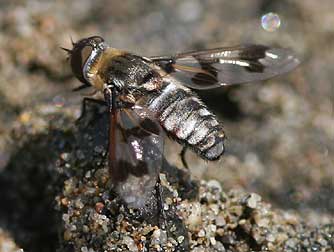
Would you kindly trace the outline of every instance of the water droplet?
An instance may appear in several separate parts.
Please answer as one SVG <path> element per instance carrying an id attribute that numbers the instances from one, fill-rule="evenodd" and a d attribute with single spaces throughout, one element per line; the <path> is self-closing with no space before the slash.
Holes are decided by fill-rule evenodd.
<path id="1" fill-rule="evenodd" d="M 270 12 L 262 16 L 261 21 L 262 28 L 267 31 L 272 32 L 276 31 L 280 26 L 281 25 L 281 21 L 279 15 L 275 13 Z"/>
<path id="2" fill-rule="evenodd" d="M 52 101 L 54 105 L 58 108 L 60 108 L 64 106 L 65 104 L 65 98 L 63 96 L 59 95 L 58 95 L 54 97 Z"/>

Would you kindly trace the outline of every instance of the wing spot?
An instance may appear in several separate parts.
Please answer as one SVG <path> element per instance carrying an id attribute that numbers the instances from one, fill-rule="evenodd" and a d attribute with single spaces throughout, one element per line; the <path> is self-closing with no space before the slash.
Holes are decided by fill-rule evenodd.
<path id="1" fill-rule="evenodd" d="M 230 64 L 237 65 L 245 67 L 249 67 L 250 65 L 250 64 L 244 61 L 237 60 L 233 60 L 219 59 L 219 63 L 223 64 L 227 64 L 225 63 Z"/>
<path id="2" fill-rule="evenodd" d="M 278 57 L 278 55 L 268 52 L 265 52 L 265 55 L 270 58 L 275 59 L 279 58 Z"/>

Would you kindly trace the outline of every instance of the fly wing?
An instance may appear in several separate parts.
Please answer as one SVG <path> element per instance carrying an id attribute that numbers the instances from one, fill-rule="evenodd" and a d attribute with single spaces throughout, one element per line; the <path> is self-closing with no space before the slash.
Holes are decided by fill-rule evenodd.
<path id="1" fill-rule="evenodd" d="M 147 200 L 152 196 L 162 164 L 163 152 L 163 131 L 160 125 L 150 113 L 147 109 L 136 105 L 131 106 L 133 107 L 118 109 L 112 114 L 112 121 L 110 130 L 109 159 L 109 164 L 112 180 L 118 194 L 130 207 L 137 208 L 142 208 Z"/>
<path id="2" fill-rule="evenodd" d="M 291 50 L 282 48 L 273 48 L 261 45 L 254 45 L 250 44 L 241 46 L 220 48 L 200 51 L 181 53 L 173 57 L 151 57 L 152 61 L 163 69 L 169 74 L 177 79 L 182 83 L 187 86 L 194 89 L 211 89 L 226 85 L 239 84 L 268 79 L 285 73 L 295 68 L 299 63 L 298 59 Z"/>

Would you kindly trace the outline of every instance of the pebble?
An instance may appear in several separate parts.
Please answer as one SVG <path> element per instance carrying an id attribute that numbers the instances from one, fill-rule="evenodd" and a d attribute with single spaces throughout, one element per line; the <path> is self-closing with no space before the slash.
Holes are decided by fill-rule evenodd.
<path id="1" fill-rule="evenodd" d="M 81 248 L 81 252 L 88 252 L 88 248 L 85 246 Z"/>
<path id="2" fill-rule="evenodd" d="M 75 203 L 75 207 L 80 208 L 78 209 L 82 209 L 84 206 L 84 205 L 81 199 L 80 198 L 76 200 Z"/>
<path id="3" fill-rule="evenodd" d="M 293 238 L 289 239 L 288 239 L 285 244 L 287 247 L 291 248 L 295 248 L 298 242 L 297 239 Z"/>
<path id="4" fill-rule="evenodd" d="M 247 205 L 248 207 L 253 209 L 257 208 L 258 202 L 260 202 L 262 198 L 258 194 L 252 193 L 251 192 L 250 196 L 247 201 Z"/>
<path id="5" fill-rule="evenodd" d="M 202 216 L 201 218 L 202 211 L 200 203 L 196 202 L 194 202 L 187 206 L 188 207 L 184 210 L 188 211 L 188 215 L 186 220 L 185 221 L 187 225 L 188 225 L 190 230 L 195 230 L 199 224 L 200 225 L 202 222 Z"/>
<path id="6" fill-rule="evenodd" d="M 95 211 L 98 213 L 102 213 L 103 207 L 104 209 L 104 204 L 101 202 L 97 202 L 95 205 Z"/>
<path id="7" fill-rule="evenodd" d="M 210 188 L 212 188 L 218 190 L 220 193 L 222 190 L 221 183 L 219 181 L 215 180 L 210 180 L 207 182 L 207 186 Z"/>
<path id="8" fill-rule="evenodd" d="M 216 245 L 216 239 L 213 237 L 208 238 L 210 239 L 211 246 L 212 244 L 213 246 Z"/>
<path id="9" fill-rule="evenodd" d="M 182 243 L 184 241 L 185 237 L 183 236 L 179 236 L 177 239 L 178 243 Z"/>
<path id="10" fill-rule="evenodd" d="M 226 225 L 226 223 L 225 219 L 223 215 L 218 215 L 220 216 L 217 216 L 215 221 L 217 226 L 222 227 Z"/>
<path id="11" fill-rule="evenodd" d="M 128 236 L 124 236 L 123 239 L 123 243 L 127 246 L 130 251 L 136 252 L 138 251 L 138 247 L 137 246 L 132 238 Z"/>
<path id="12" fill-rule="evenodd" d="M 206 230 L 202 229 L 198 232 L 198 237 L 205 237 L 205 231 Z"/>

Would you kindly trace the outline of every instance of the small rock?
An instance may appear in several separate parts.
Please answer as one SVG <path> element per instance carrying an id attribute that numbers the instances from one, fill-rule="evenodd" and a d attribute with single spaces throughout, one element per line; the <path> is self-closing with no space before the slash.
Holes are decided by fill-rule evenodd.
<path id="1" fill-rule="evenodd" d="M 123 243 L 127 246 L 130 251 L 136 252 L 138 251 L 138 247 L 137 246 L 132 238 L 128 236 L 124 236 L 123 239 Z"/>
<path id="2" fill-rule="evenodd" d="M 207 186 L 210 188 L 213 188 L 219 191 L 220 193 L 222 190 L 221 183 L 219 181 L 215 180 L 210 180 L 207 182 Z"/>
<path id="3" fill-rule="evenodd" d="M 257 208 L 258 201 L 259 202 L 260 202 L 262 198 L 257 194 L 253 193 L 252 192 L 247 200 L 247 203 L 246 203 L 248 207 L 253 209 Z"/>

